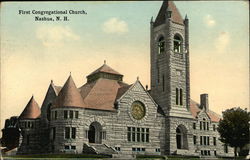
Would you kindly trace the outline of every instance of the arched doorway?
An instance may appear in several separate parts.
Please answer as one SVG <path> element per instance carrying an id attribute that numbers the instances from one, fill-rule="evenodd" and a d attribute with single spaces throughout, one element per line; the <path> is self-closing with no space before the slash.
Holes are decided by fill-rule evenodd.
<path id="1" fill-rule="evenodd" d="M 97 143 L 101 144 L 102 137 L 101 136 L 102 128 L 101 124 L 95 121 L 96 122 L 92 122 L 89 127 L 88 135 L 89 143 Z"/>
<path id="2" fill-rule="evenodd" d="M 187 130 L 185 126 L 183 125 L 179 125 L 176 129 L 176 143 L 177 149 L 188 149 L 188 145 L 187 134 Z"/>

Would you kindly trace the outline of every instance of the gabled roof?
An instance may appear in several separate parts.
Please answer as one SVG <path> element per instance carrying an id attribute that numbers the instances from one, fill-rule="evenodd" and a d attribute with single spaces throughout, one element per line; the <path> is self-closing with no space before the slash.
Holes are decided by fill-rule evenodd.
<path id="1" fill-rule="evenodd" d="M 196 118 L 197 118 L 197 116 L 201 111 L 200 107 L 199 109 L 199 104 L 191 99 L 190 102 L 190 111 L 193 117 Z M 219 122 L 221 118 L 221 116 L 214 112 L 210 110 L 207 112 L 206 112 L 212 122 Z"/>
<path id="2" fill-rule="evenodd" d="M 40 107 L 39 106 L 35 100 L 33 96 L 32 96 L 28 103 L 19 117 L 19 119 L 34 119 L 39 118 L 39 117 L 41 113 Z"/>
<path id="3" fill-rule="evenodd" d="M 190 111 L 192 115 L 192 116 L 196 118 L 199 113 L 201 110 L 199 108 L 199 104 L 191 99 L 190 100 Z"/>
<path id="4" fill-rule="evenodd" d="M 71 74 L 60 91 L 54 102 L 53 107 L 62 107 L 66 106 L 75 107 L 83 107 L 85 106 L 82 98 L 81 95 L 78 90 L 71 76 Z"/>
<path id="5" fill-rule="evenodd" d="M 132 85 L 127 85 L 119 88 L 117 93 L 116 100 L 120 98 Z"/>
<path id="6" fill-rule="evenodd" d="M 53 82 L 53 80 L 51 80 L 51 82 L 49 86 L 45 97 L 43 101 L 41 109 L 42 113 L 43 114 L 44 114 L 43 112 L 46 112 L 46 108 L 45 110 L 43 109 L 44 107 L 47 108 L 48 104 L 52 102 L 58 95 L 58 94 L 60 91 L 62 87 L 60 86 L 55 86 Z"/>
<path id="7" fill-rule="evenodd" d="M 50 88 L 51 86 L 56 94 L 57 95 L 58 95 L 60 91 L 62 88 L 63 87 L 54 85 L 53 81 L 51 81 Z"/>
<path id="8" fill-rule="evenodd" d="M 181 15 L 179 11 L 175 5 L 173 1 L 171 1 L 165 0 L 167 1 L 163 1 L 161 8 L 159 11 L 159 12 L 154 23 L 154 26 L 157 26 L 162 24 L 165 23 L 166 18 L 166 14 L 167 10 L 173 11 L 172 12 L 171 18 L 172 22 L 173 22 L 183 25 L 184 25 L 182 16 Z"/>
<path id="9" fill-rule="evenodd" d="M 215 122 L 219 122 L 220 120 L 221 118 L 222 120 L 222 117 L 216 113 L 210 110 L 209 111 L 208 113 L 207 113 L 211 120 L 211 121 Z"/>
<path id="10" fill-rule="evenodd" d="M 103 110 L 115 111 L 114 105 L 118 92 L 119 88 L 121 88 L 128 85 L 122 82 L 121 82 L 114 80 L 102 78 L 100 78 L 95 81 L 88 83 L 79 88 L 82 96 L 86 105 L 85 104 L 85 108 Z"/>
<path id="11" fill-rule="evenodd" d="M 88 76 L 90 76 L 100 72 L 113 74 L 118 75 L 123 75 L 121 74 L 110 67 L 105 63 L 103 65 L 96 70 L 89 74 Z"/>

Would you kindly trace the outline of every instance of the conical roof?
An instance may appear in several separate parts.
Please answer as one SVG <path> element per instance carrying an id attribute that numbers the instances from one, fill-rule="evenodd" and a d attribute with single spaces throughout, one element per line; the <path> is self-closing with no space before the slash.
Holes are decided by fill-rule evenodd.
<path id="1" fill-rule="evenodd" d="M 183 25 L 184 25 L 182 16 L 181 15 L 179 11 L 175 5 L 173 1 L 171 1 L 165 0 L 167 1 L 163 1 L 163 3 L 159 12 L 157 16 L 155 21 L 154 26 L 157 26 L 162 24 L 165 23 L 167 9 L 169 11 L 172 11 L 171 20 L 176 23 Z"/>
<path id="2" fill-rule="evenodd" d="M 33 96 L 32 96 L 28 103 L 19 117 L 19 119 L 35 119 L 39 117 L 41 113 L 40 107 L 39 106 L 35 100 Z"/>
<path id="3" fill-rule="evenodd" d="M 61 107 L 65 106 L 78 107 L 84 107 L 84 103 L 80 93 L 77 88 L 71 76 L 71 74 L 65 83 L 63 87 L 60 91 L 58 95 L 55 100 L 53 107 Z"/>

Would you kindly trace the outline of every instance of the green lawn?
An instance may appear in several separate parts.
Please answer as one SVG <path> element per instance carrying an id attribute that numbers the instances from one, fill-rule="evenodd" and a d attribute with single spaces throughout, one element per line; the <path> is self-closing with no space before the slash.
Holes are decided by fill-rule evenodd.
<path id="1" fill-rule="evenodd" d="M 50 160 L 54 159 L 58 159 L 56 160 L 61 159 L 97 159 L 110 158 L 110 156 L 104 155 L 91 155 L 75 154 L 35 154 L 33 155 L 20 155 L 8 156 L 4 156 L 4 159 L 52 159 Z"/>
<path id="2" fill-rule="evenodd" d="M 75 154 L 36 154 L 32 155 L 20 155 L 8 156 L 4 156 L 4 160 L 6 159 L 7 160 L 17 159 L 21 160 L 32 159 L 39 159 L 58 160 L 63 159 L 61 160 L 70 159 L 111 159 L 111 156 L 105 155 L 93 155 Z M 169 156 L 151 155 L 137 155 L 137 159 L 139 160 L 143 160 L 143 159 L 147 160 L 152 159 L 152 160 L 156 159 L 161 160 L 159 159 L 166 160 L 198 160 L 201 158 L 197 157 L 193 157 L 175 156 Z M 216 160 L 233 160 L 233 158 L 219 158 Z M 243 160 L 244 158 L 245 157 L 240 157 L 236 159 L 239 160 Z M 206 160 L 209 160 L 209 158 L 206 159 Z M 213 159 L 212 157 L 211 159 Z"/>

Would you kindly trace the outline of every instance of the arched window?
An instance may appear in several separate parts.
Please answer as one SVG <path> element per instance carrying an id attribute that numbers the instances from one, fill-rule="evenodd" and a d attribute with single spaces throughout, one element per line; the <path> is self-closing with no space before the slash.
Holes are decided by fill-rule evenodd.
<path id="1" fill-rule="evenodd" d="M 51 119 L 51 105 L 53 104 L 49 103 L 47 109 L 47 120 L 50 121 Z"/>
<path id="2" fill-rule="evenodd" d="M 156 65 L 157 67 L 157 83 L 160 83 L 160 72 L 159 65 L 158 60 Z"/>
<path id="3" fill-rule="evenodd" d="M 176 132 L 176 137 L 177 145 L 177 149 L 181 149 L 182 147 L 181 148 L 182 144 L 182 134 L 179 127 L 178 129 L 177 127 Z"/>
<path id="4" fill-rule="evenodd" d="M 203 118 L 203 129 L 206 130 L 206 120 L 207 119 Z"/>
<path id="5" fill-rule="evenodd" d="M 179 101 L 179 90 L 180 89 L 176 88 L 176 105 L 180 104 L 178 103 Z"/>
<path id="6" fill-rule="evenodd" d="M 188 145 L 187 134 L 187 130 L 185 126 L 181 125 L 179 125 L 176 129 L 176 143 L 177 149 L 188 149 Z"/>
<path id="7" fill-rule="evenodd" d="M 180 91 L 180 105 L 183 105 L 183 93 L 181 88 Z"/>
<path id="8" fill-rule="evenodd" d="M 159 38 L 158 43 L 158 54 L 160 54 L 164 52 L 165 50 L 165 41 L 163 36 Z"/>
<path id="9" fill-rule="evenodd" d="M 179 53 L 181 53 L 181 49 L 182 41 L 181 37 L 179 35 L 175 35 L 174 38 L 174 52 Z"/>
<path id="10" fill-rule="evenodd" d="M 182 107 L 183 103 L 183 90 L 180 88 L 176 88 L 176 105 L 181 105 Z"/>

